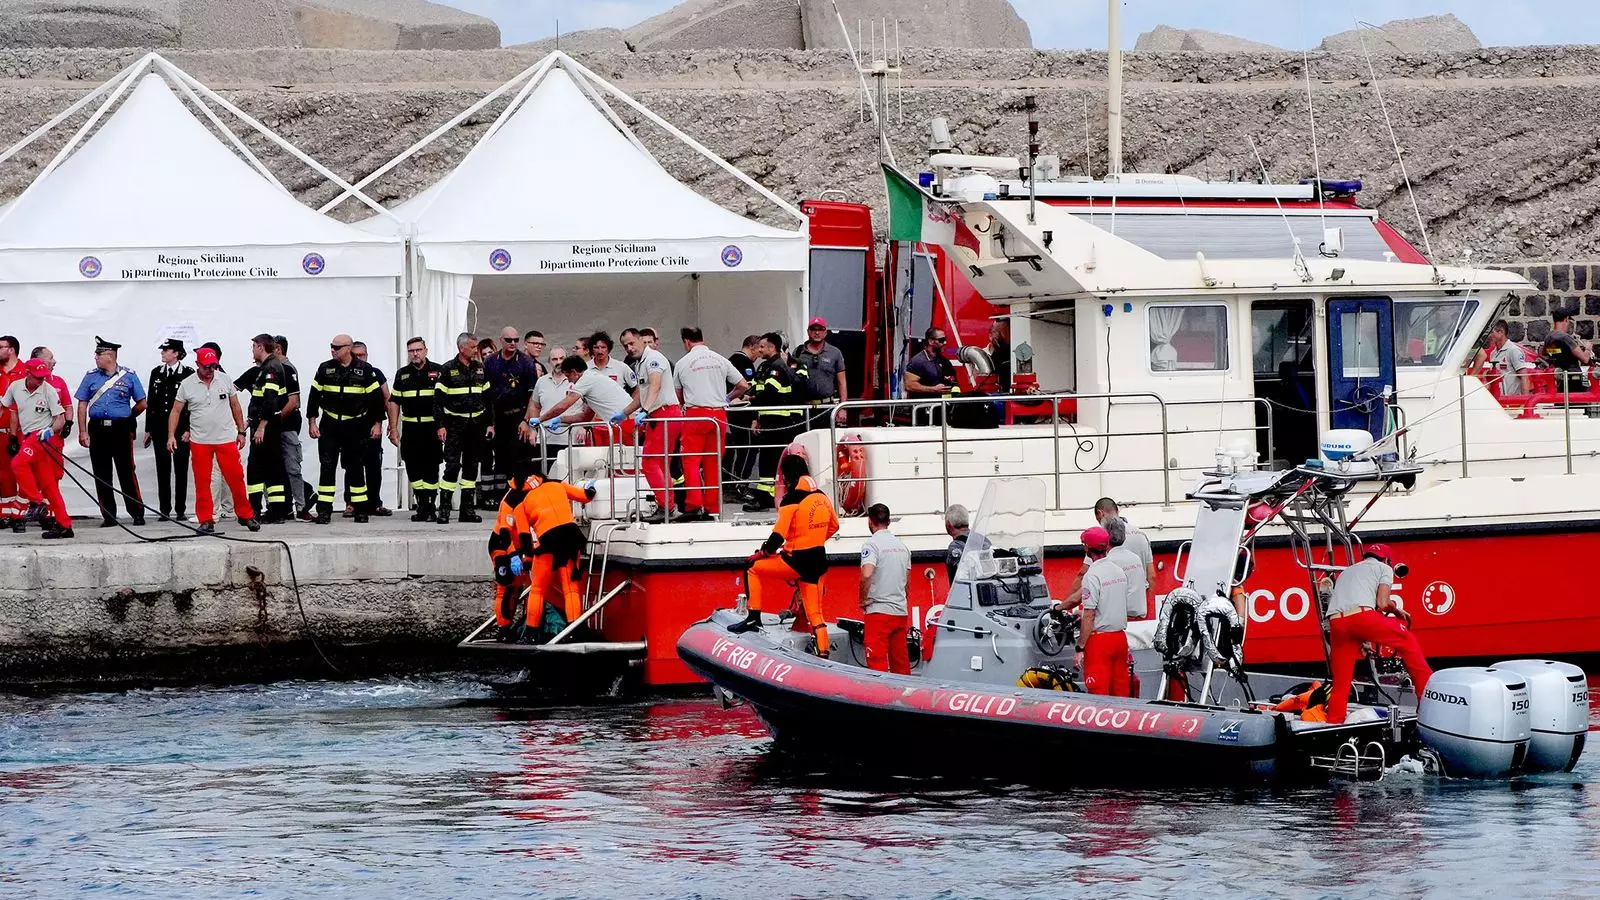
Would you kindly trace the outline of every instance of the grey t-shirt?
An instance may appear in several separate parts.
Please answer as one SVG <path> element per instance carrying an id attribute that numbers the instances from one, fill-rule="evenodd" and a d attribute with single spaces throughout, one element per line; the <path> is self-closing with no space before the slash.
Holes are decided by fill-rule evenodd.
<path id="1" fill-rule="evenodd" d="M 1106 558 L 1117 564 L 1123 571 L 1127 581 L 1127 614 L 1129 619 L 1144 619 L 1148 612 L 1148 604 L 1146 598 L 1148 583 L 1145 564 L 1129 546 L 1130 541 L 1125 541 L 1123 545 L 1111 549 Z"/>
<path id="2" fill-rule="evenodd" d="M 1082 601 L 1085 608 L 1095 611 L 1094 632 L 1126 631 L 1129 588 L 1127 578 L 1122 568 L 1108 556 L 1094 562 L 1084 574 L 1082 585 Z"/>
<path id="3" fill-rule="evenodd" d="M 16 408 L 18 430 L 24 435 L 33 434 L 51 426 L 55 416 L 65 413 L 57 388 L 47 381 L 41 381 L 39 387 L 33 391 L 27 390 L 25 378 L 20 378 L 9 386 L 0 403 Z"/>
<path id="4" fill-rule="evenodd" d="M 1337 577 L 1328 608 L 1328 614 L 1342 613 L 1364 608 L 1376 608 L 1376 595 L 1380 585 L 1393 585 L 1394 573 L 1392 567 L 1375 558 L 1370 557 L 1347 568 Z"/>
<path id="5" fill-rule="evenodd" d="M 874 533 L 863 546 L 861 564 L 876 566 L 868 591 L 868 602 L 865 613 L 908 616 L 907 587 L 911 563 L 909 551 L 905 544 L 887 528 Z"/>
<path id="6" fill-rule="evenodd" d="M 837 373 L 845 370 L 845 361 L 841 352 L 837 347 L 825 342 L 820 351 L 812 352 L 805 343 L 795 349 L 791 355 L 797 365 L 804 365 L 807 370 L 811 394 L 814 399 L 828 399 L 837 396 Z"/>
<path id="7" fill-rule="evenodd" d="M 208 385 L 202 381 L 198 373 L 189 375 L 180 385 L 176 399 L 184 403 L 189 416 L 191 445 L 215 445 L 236 443 L 239 429 L 232 415 L 231 399 L 234 395 L 234 386 L 220 371 Z"/>
<path id="8" fill-rule="evenodd" d="M 1135 554 L 1146 568 L 1153 564 L 1153 553 L 1151 543 L 1147 535 L 1129 523 L 1126 527 L 1126 536 L 1124 542 L 1121 546 Z"/>
<path id="9" fill-rule="evenodd" d="M 1534 364 L 1528 360 L 1520 345 L 1508 341 L 1497 349 L 1490 347 L 1488 357 L 1490 365 L 1501 377 L 1500 388 L 1500 396 L 1519 395 L 1523 393 L 1523 383 L 1519 372 L 1534 368 Z"/>

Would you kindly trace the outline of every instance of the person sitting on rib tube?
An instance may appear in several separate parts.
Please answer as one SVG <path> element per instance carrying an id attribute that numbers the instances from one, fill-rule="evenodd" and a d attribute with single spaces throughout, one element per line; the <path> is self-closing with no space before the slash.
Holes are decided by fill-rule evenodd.
<path id="1" fill-rule="evenodd" d="M 825 494 L 818 490 L 804 458 L 797 455 L 783 457 L 780 468 L 785 483 L 792 486 L 782 499 L 775 528 L 760 549 L 750 557 L 747 572 L 748 614 L 745 620 L 730 627 L 730 632 L 741 633 L 759 627 L 764 594 L 782 590 L 790 583 L 798 581 L 806 620 L 816 639 L 816 656 L 828 658 L 829 640 L 820 605 L 822 578 L 828 567 L 825 543 L 841 528 L 835 510 Z"/>
<path id="2" fill-rule="evenodd" d="M 1420 698 L 1432 673 L 1415 634 L 1410 630 L 1410 618 L 1390 595 L 1397 570 L 1388 544 L 1375 543 L 1366 546 L 1361 561 L 1344 569 L 1335 581 L 1327 612 L 1331 643 L 1331 666 L 1332 686 L 1327 708 L 1327 722 L 1341 725 L 1345 720 L 1356 663 L 1362 657 L 1362 642 L 1395 649 L 1413 682 L 1416 695 Z M 1402 566 L 1398 573 L 1403 576 L 1406 572 Z"/>

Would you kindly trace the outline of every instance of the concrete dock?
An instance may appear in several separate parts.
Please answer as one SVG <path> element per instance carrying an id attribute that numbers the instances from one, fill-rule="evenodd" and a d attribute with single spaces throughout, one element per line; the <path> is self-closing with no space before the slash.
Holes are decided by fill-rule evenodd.
<path id="1" fill-rule="evenodd" d="M 232 522 L 220 527 L 227 539 L 197 536 L 177 524 L 155 522 L 134 530 L 147 541 L 89 519 L 77 523 L 76 540 L 41 541 L 37 527 L 21 535 L 0 531 L 0 681 L 57 683 L 128 677 L 194 680 L 248 676 L 257 671 L 292 672 L 319 662 L 308 640 L 308 630 L 337 663 L 401 667 L 449 660 L 452 646 L 488 615 L 493 589 L 486 552 L 487 524 L 419 525 L 401 515 L 360 525 L 343 518 L 326 527 L 297 523 L 266 527 L 254 534 Z"/>

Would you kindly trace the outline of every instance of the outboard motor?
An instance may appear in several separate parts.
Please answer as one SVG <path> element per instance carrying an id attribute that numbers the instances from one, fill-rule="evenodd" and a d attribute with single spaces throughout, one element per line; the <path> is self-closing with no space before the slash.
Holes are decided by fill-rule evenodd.
<path id="1" fill-rule="evenodd" d="M 1515 673 L 1527 681 L 1530 699 L 1531 737 L 1526 769 L 1533 772 L 1571 772 L 1583 752 L 1589 725 L 1589 699 L 1586 674 L 1578 666 L 1547 660 L 1522 659 L 1499 663 L 1494 668 Z"/>
<path id="2" fill-rule="evenodd" d="M 1530 739 L 1529 693 L 1526 679 L 1520 674 L 1495 668 L 1470 667 L 1438 670 L 1427 683 L 1418 710 L 1419 737 L 1436 754 L 1447 776 L 1477 778 L 1503 777 L 1521 769 L 1527 756 Z"/>

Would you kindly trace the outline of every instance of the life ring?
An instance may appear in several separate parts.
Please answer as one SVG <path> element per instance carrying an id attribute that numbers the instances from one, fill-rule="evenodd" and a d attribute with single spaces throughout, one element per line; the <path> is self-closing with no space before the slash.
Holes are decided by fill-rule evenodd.
<path id="1" fill-rule="evenodd" d="M 849 433 L 840 438 L 836 451 L 836 482 L 839 488 L 840 509 L 839 515 L 849 517 L 865 515 L 867 492 L 867 462 L 866 447 L 859 434 Z"/>

